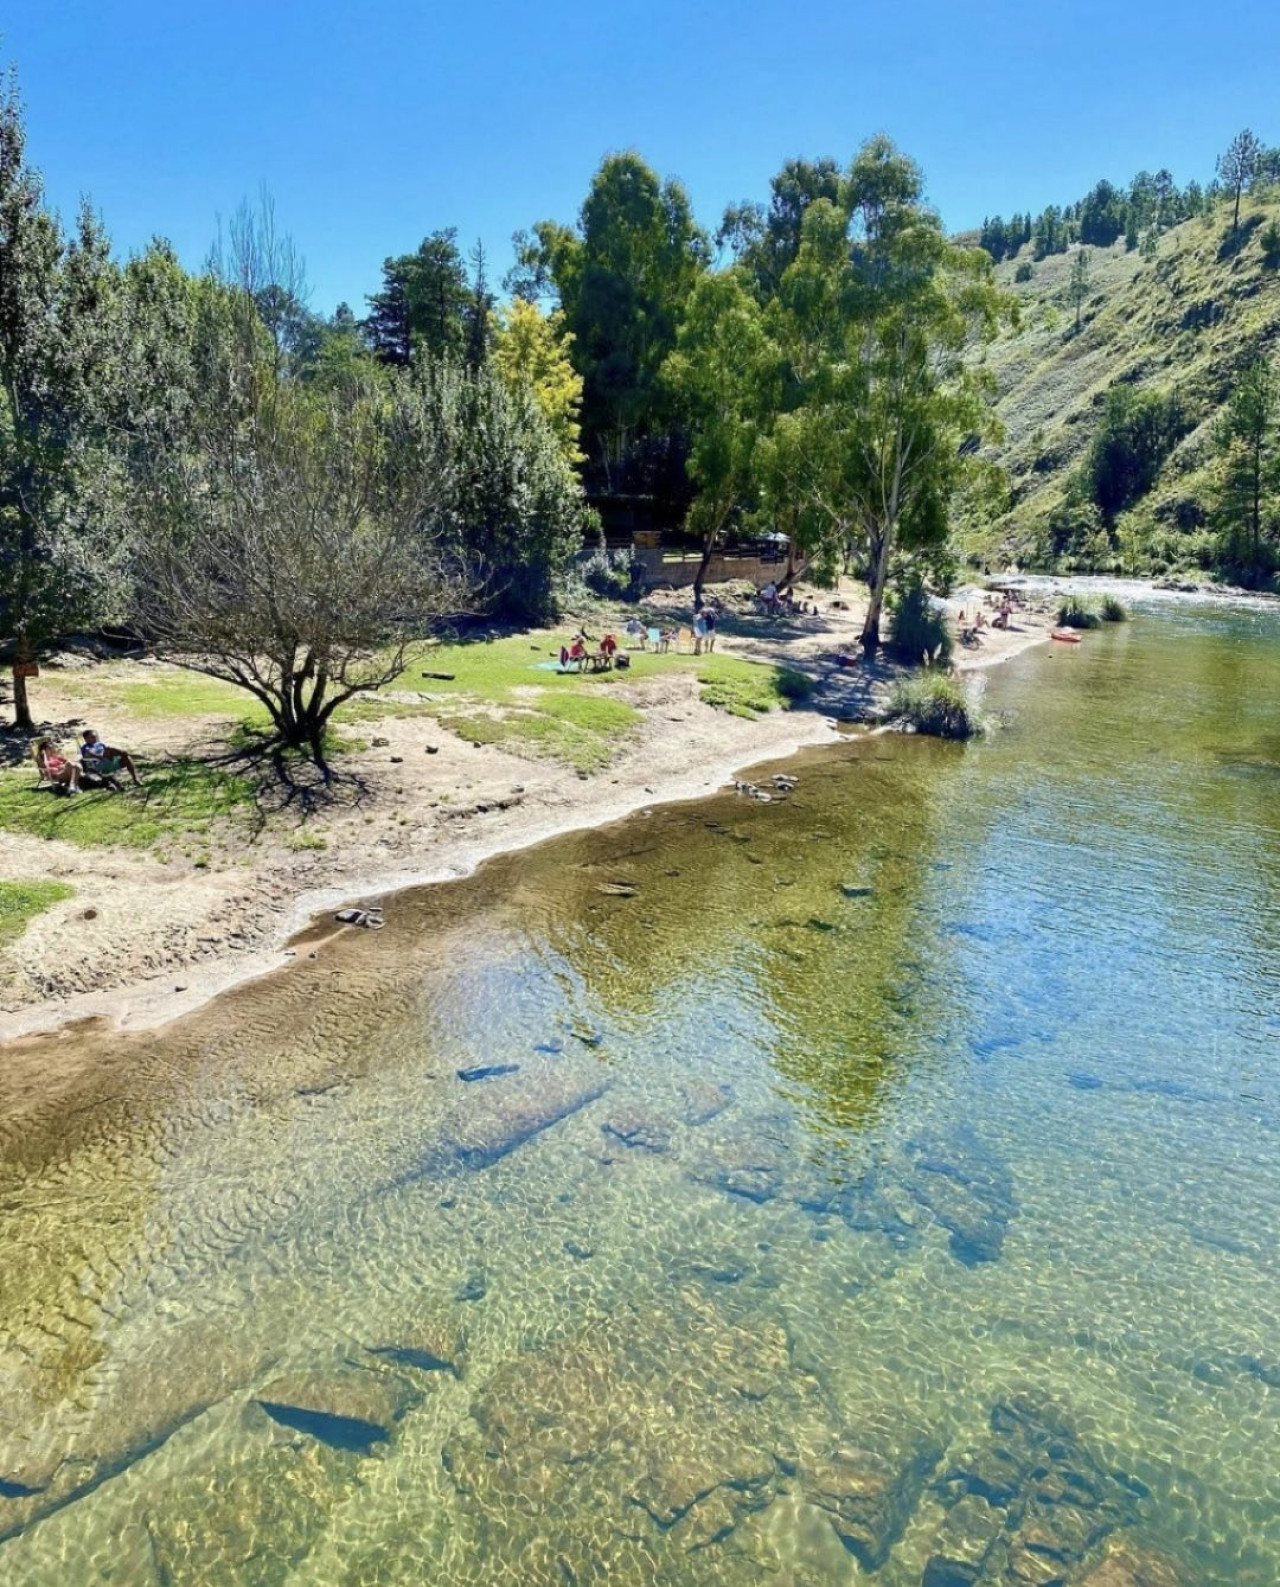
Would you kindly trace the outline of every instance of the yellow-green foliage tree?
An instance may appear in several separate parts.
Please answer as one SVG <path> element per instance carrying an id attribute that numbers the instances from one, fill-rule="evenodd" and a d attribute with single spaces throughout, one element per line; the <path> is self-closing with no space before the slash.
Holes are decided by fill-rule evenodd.
<path id="1" fill-rule="evenodd" d="M 518 298 L 495 314 L 494 360 L 511 390 L 528 387 L 551 427 L 569 464 L 581 464 L 584 455 L 579 447 L 583 378 L 573 367 L 569 350 L 574 337 L 566 330 L 561 309 L 545 315 L 536 304 Z"/>

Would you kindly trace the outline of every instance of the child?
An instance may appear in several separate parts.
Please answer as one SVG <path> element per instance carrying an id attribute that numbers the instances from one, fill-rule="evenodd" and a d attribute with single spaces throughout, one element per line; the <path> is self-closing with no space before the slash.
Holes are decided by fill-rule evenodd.
<path id="1" fill-rule="evenodd" d="M 83 770 L 107 780 L 122 768 L 129 774 L 135 787 L 141 785 L 131 756 L 122 750 L 106 746 L 94 729 L 87 729 L 83 732 L 80 753 Z"/>

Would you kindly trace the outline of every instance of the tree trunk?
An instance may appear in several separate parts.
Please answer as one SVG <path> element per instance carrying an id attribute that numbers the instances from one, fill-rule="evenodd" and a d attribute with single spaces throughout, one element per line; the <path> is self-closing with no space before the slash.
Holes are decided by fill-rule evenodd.
<path id="1" fill-rule="evenodd" d="M 870 601 L 860 640 L 866 659 L 873 660 L 880 647 L 880 626 L 887 580 L 892 535 L 886 530 L 881 534 L 874 558 L 869 585 Z"/>
<path id="2" fill-rule="evenodd" d="M 22 670 L 33 659 L 29 642 L 19 637 L 13 668 L 14 718 L 13 727 L 15 731 L 30 734 L 34 733 L 35 727 L 29 704 L 27 679 Z"/>
<path id="3" fill-rule="evenodd" d="M 703 589 L 707 572 L 713 553 L 716 536 L 716 531 L 712 530 L 707 535 L 700 564 L 693 584 L 694 604 L 694 612 L 700 612 L 703 605 Z"/>

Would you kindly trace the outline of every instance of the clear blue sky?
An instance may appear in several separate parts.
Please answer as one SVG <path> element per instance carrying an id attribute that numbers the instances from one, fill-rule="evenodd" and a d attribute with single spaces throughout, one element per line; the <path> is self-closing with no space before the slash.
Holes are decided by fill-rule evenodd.
<path id="1" fill-rule="evenodd" d="M 166 234 L 191 266 L 203 261 L 218 221 L 265 182 L 306 259 L 316 309 L 327 311 L 344 297 L 360 312 L 386 254 L 411 250 L 427 231 L 454 224 L 464 245 L 482 238 L 499 277 L 510 262 L 510 232 L 545 216 L 572 221 L 601 155 L 628 146 L 688 185 L 700 220 L 713 230 L 727 201 L 766 196 L 768 179 L 788 155 L 849 154 L 871 131 L 886 130 L 925 167 L 930 194 L 951 227 L 1079 196 L 1102 174 L 1117 180 L 1167 164 L 1180 182 L 1211 175 L 1214 155 L 1243 124 L 1280 144 L 1280 6 L 1260 0 L 1146 0 L 894 0 L 873 6 L 850 0 L 595 0 L 468 0 L 218 0 L 10 0 L 0 8 L 0 58 L 16 61 L 28 110 L 29 148 L 55 203 L 68 213 L 88 193 L 124 253 Z"/>

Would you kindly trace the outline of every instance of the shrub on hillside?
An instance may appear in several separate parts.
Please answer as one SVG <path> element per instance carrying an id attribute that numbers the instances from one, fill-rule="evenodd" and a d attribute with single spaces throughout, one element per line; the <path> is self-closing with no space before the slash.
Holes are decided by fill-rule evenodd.
<path id="1" fill-rule="evenodd" d="M 1058 607 L 1057 624 L 1062 627 L 1084 630 L 1098 628 L 1102 620 L 1098 613 L 1077 596 L 1069 595 L 1064 598 Z"/>
<path id="2" fill-rule="evenodd" d="M 1098 615 L 1103 623 L 1122 623 L 1128 620 L 1128 611 L 1121 601 L 1113 595 L 1104 595 L 1100 602 Z"/>
<path id="3" fill-rule="evenodd" d="M 1021 284 L 1029 282 L 1034 278 L 1034 265 L 1029 261 L 1022 261 L 1016 266 L 1014 278 L 1015 283 Z"/>
<path id="4" fill-rule="evenodd" d="M 888 648 L 901 659 L 917 663 L 924 655 L 936 662 L 950 661 L 953 641 L 944 613 L 934 606 L 928 592 L 918 580 L 914 580 L 892 596 L 890 606 Z"/>
<path id="5" fill-rule="evenodd" d="M 950 739 L 963 740 L 978 736 L 984 731 L 984 724 L 961 682 L 951 674 L 931 670 L 899 681 L 893 686 L 888 705 L 890 719 L 919 733 Z"/>

